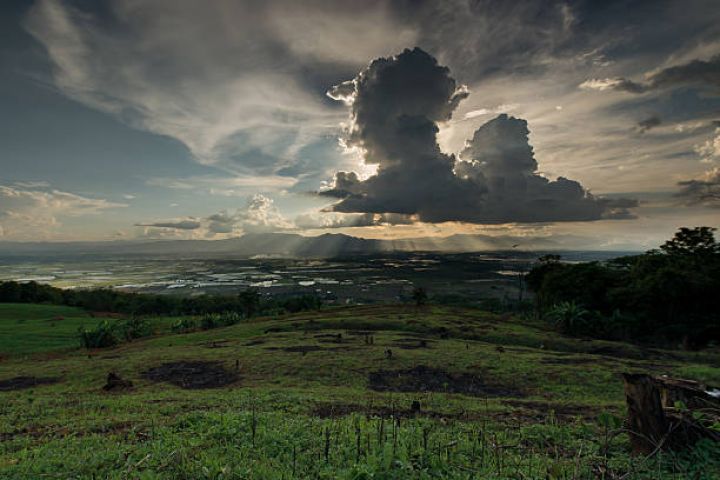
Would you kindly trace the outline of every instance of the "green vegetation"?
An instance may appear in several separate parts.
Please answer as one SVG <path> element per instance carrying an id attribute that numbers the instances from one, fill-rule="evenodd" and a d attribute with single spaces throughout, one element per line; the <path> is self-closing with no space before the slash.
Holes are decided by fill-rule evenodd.
<path id="1" fill-rule="evenodd" d="M 91 328 L 102 322 L 102 318 L 93 318 L 84 310 L 74 307 L 50 305 L 18 304 L 0 304 L 0 355 L 13 355 L 73 348 L 78 347 L 78 328 L 83 327 Z"/>
<path id="2" fill-rule="evenodd" d="M 288 312 L 294 313 L 305 310 L 321 308 L 322 301 L 314 295 L 301 295 L 278 299 L 262 298 L 256 289 L 248 288 L 235 295 L 206 295 L 190 296 L 131 293 L 110 289 L 88 289 L 66 290 L 35 282 L 23 282 L 7 281 L 0 283 L 0 303 L 38 303 L 79 307 L 89 311 L 105 313 L 110 312 L 137 316 L 150 315 L 199 315 L 211 313 L 242 312 L 246 318 L 259 314 L 267 315 Z"/>
<path id="3" fill-rule="evenodd" d="M 0 364 L 0 478 L 214 478 L 319 478 L 596 479 L 718 478 L 720 453 L 716 444 L 700 444 L 686 452 L 658 454 L 646 459 L 628 456 L 628 439 L 619 422 L 625 410 L 620 371 L 637 371 L 672 374 L 720 384 L 720 350 L 693 352 L 666 351 L 606 340 L 583 340 L 559 335 L 544 322 L 456 307 L 406 305 L 350 307 L 246 319 L 232 326 L 172 334 L 170 328 L 189 319 L 147 318 L 157 335 L 90 352 L 79 350 L 23 357 L 5 347 L 18 348 L 27 337 L 21 330 L 7 329 L 0 352 L 9 355 Z M 35 318 L 38 309 L 68 308 L 29 304 L 12 306 L 15 313 L 3 313 L 3 324 L 14 324 L 11 316 Z M 102 391 L 109 371 L 135 384 L 129 389 Z M 97 321 L 120 325 L 127 320 L 106 317 Z"/>
<path id="4" fill-rule="evenodd" d="M 545 256 L 527 276 L 527 283 L 534 292 L 538 313 L 557 325 L 561 332 L 576 335 L 585 335 L 600 338 L 662 343 L 677 346 L 680 342 L 686 349 L 698 349 L 720 340 L 720 262 L 720 244 L 714 240 L 713 229 L 706 227 L 683 228 L 657 251 L 653 250 L 641 255 L 620 258 L 607 263 L 562 264 L 557 256 Z"/>

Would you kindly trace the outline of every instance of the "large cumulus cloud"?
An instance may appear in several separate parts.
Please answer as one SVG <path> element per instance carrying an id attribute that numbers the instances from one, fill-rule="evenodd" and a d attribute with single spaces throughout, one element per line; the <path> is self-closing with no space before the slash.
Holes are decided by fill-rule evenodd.
<path id="1" fill-rule="evenodd" d="M 323 191 L 322 195 L 341 198 L 331 209 L 337 212 L 410 214 L 425 222 L 461 221 L 475 223 L 586 221 L 608 218 L 627 218 L 635 202 L 627 199 L 613 200 L 594 197 L 577 182 L 562 177 L 552 181 L 535 173 L 538 166 L 528 141 L 528 127 L 524 120 L 501 115 L 478 129 L 461 154 L 462 161 L 442 152 L 437 141 L 438 123 L 449 120 L 458 103 L 468 95 L 467 88 L 457 85 L 447 68 L 439 65 L 435 58 L 417 47 L 393 57 L 376 59 L 352 81 L 342 83 L 328 92 L 331 97 L 351 105 L 351 120 L 346 139 L 347 146 L 361 149 L 366 164 L 377 164 L 377 173 L 362 182 L 353 172 L 338 172 L 333 188 Z"/>

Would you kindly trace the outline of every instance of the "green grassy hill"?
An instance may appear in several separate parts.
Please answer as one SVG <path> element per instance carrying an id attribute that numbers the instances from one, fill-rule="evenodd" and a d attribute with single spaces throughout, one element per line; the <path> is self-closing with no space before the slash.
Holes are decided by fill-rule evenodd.
<path id="1" fill-rule="evenodd" d="M 93 326 L 101 320 L 91 317 L 89 313 L 79 308 L 53 305 L 13 304 L 0 304 L 0 355 L 13 355 L 43 352 L 78 347 L 77 330 L 82 325 L 89 327 Z"/>
<path id="2" fill-rule="evenodd" d="M 6 355 L 0 364 L 0 478 L 558 478 L 648 478 L 718 478 L 718 464 L 686 455 L 657 457 L 643 461 L 628 457 L 626 434 L 609 435 L 615 417 L 625 415 L 620 371 L 638 371 L 681 376 L 720 384 L 720 352 L 684 353 L 648 349 L 621 343 L 564 338 L 537 323 L 460 308 L 393 306 L 349 307 L 270 318 L 260 318 L 230 327 L 187 334 L 165 334 L 99 351 L 57 351 L 76 344 L 72 334 L 80 323 L 94 321 L 80 310 L 60 307 L 5 305 L 0 310 L 0 352 Z M 135 384 L 131 389 L 102 390 L 110 371 Z M 712 457 L 716 452 L 709 447 L 694 454 Z M 690 477 L 693 468 L 701 470 L 699 477 Z M 64 316 L 52 326 L 51 317 Z"/>

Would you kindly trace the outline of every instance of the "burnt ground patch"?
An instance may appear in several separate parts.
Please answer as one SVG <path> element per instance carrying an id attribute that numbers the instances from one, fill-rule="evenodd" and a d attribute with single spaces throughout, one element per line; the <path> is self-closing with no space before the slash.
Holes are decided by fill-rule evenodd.
<path id="1" fill-rule="evenodd" d="M 30 388 L 40 385 L 47 385 L 59 382 L 59 379 L 55 377 L 43 377 L 21 376 L 16 377 L 4 380 L 0 380 L 0 391 L 12 391 Z"/>
<path id="2" fill-rule="evenodd" d="M 342 332 L 337 334 L 317 334 L 312 336 L 320 343 L 342 344 L 353 343 L 353 338 L 343 337 Z"/>
<path id="3" fill-rule="evenodd" d="M 206 348 L 216 349 L 217 348 L 225 348 L 230 347 L 229 343 L 231 342 L 228 340 L 213 340 L 215 341 L 205 342 L 199 345 L 201 345 Z"/>
<path id="4" fill-rule="evenodd" d="M 415 410 L 411 408 L 405 408 L 397 406 L 367 405 L 328 403 L 321 403 L 314 406 L 311 411 L 313 416 L 321 418 L 337 418 L 346 416 L 357 413 L 370 417 L 383 418 L 412 418 L 417 417 L 440 418 L 462 418 L 462 413 L 447 413 L 430 410 Z"/>
<path id="5" fill-rule="evenodd" d="M 485 381 L 481 378 L 471 373 L 452 373 L 422 365 L 404 370 L 381 370 L 368 374 L 368 385 L 370 389 L 377 391 L 408 392 L 434 392 L 457 393 L 473 396 L 486 397 L 523 397 L 524 393 L 516 389 L 495 385 Z"/>
<path id="6" fill-rule="evenodd" d="M 329 351 L 347 351 L 353 349 L 353 347 L 327 347 L 319 345 L 296 345 L 298 346 L 280 347 L 265 347 L 266 350 L 275 351 L 281 351 L 293 353 L 302 353 L 303 355 L 310 352 Z"/>
<path id="7" fill-rule="evenodd" d="M 557 416 L 564 419 L 568 419 L 574 417 L 581 417 L 586 420 L 596 418 L 602 410 L 598 407 L 575 404 L 563 404 L 524 400 L 511 400 L 503 400 L 503 404 L 516 408 L 539 417 L 546 417 L 552 411 Z"/>
<path id="8" fill-rule="evenodd" d="M 509 406 L 513 409 L 506 411 L 470 411 L 464 410 L 452 412 L 444 412 L 425 408 L 415 409 L 407 405 L 385 405 L 337 403 L 319 403 L 314 405 L 310 411 L 310 415 L 321 418 L 339 418 L 355 414 L 363 415 L 369 418 L 399 419 L 422 418 L 467 421 L 476 421 L 490 418 L 496 421 L 515 424 L 519 421 L 536 423 L 546 420 L 551 413 L 556 421 L 567 423 L 574 421 L 578 416 L 586 420 L 593 420 L 602 410 L 588 406 L 573 404 L 553 404 L 533 401 L 513 400 L 507 400 L 502 403 Z"/>
<path id="9" fill-rule="evenodd" d="M 602 361 L 596 358 L 586 357 L 563 357 L 557 358 L 547 357 L 539 360 L 539 363 L 547 365 L 573 365 L 596 364 Z"/>
<path id="10" fill-rule="evenodd" d="M 349 336 L 363 336 L 372 335 L 376 333 L 377 333 L 377 331 L 369 330 L 346 330 L 346 335 Z"/>
<path id="11" fill-rule="evenodd" d="M 413 349 L 427 349 L 432 348 L 433 341 L 422 338 L 412 338 L 400 338 L 393 341 L 393 346 L 402 349 L 412 350 Z"/>
<path id="12" fill-rule="evenodd" d="M 175 362 L 165 363 L 142 372 L 142 377 L 153 382 L 163 382 L 172 384 L 185 389 L 204 389 L 217 388 L 229 385 L 235 382 L 239 379 L 237 373 L 226 369 L 221 362 L 205 361 L 183 361 Z"/>

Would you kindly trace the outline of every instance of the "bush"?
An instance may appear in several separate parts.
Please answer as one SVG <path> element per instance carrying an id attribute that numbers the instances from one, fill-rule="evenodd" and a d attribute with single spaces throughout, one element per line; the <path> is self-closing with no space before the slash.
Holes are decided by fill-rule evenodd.
<path id="1" fill-rule="evenodd" d="M 320 309 L 322 305 L 322 301 L 317 295 L 300 295 L 302 296 L 292 297 L 281 302 L 281 307 L 286 311 L 290 313 L 296 313 L 301 311 L 314 310 Z"/>
<path id="2" fill-rule="evenodd" d="M 546 317 L 557 329 L 563 333 L 574 335 L 583 333 L 587 331 L 589 322 L 590 312 L 574 302 L 562 302 L 554 306 L 547 312 Z"/>
<path id="3" fill-rule="evenodd" d="M 183 317 L 174 322 L 170 329 L 175 333 L 185 333 L 196 330 L 199 326 L 197 319 L 189 317 Z"/>
<path id="4" fill-rule="evenodd" d="M 201 329 L 206 330 L 220 327 L 233 325 L 239 323 L 244 317 L 240 314 L 233 311 L 217 313 L 211 313 L 203 315 L 200 318 L 199 325 Z"/>
<path id="5" fill-rule="evenodd" d="M 92 329 L 87 329 L 81 326 L 78 330 L 81 346 L 87 349 L 98 348 L 105 348 L 117 345 L 119 343 L 119 339 L 113 326 L 106 320 L 105 320 Z"/>
<path id="6" fill-rule="evenodd" d="M 153 331 L 151 323 L 147 319 L 140 317 L 131 317 L 131 318 L 122 322 L 117 325 L 117 331 L 123 339 L 127 341 L 152 335 Z"/>

